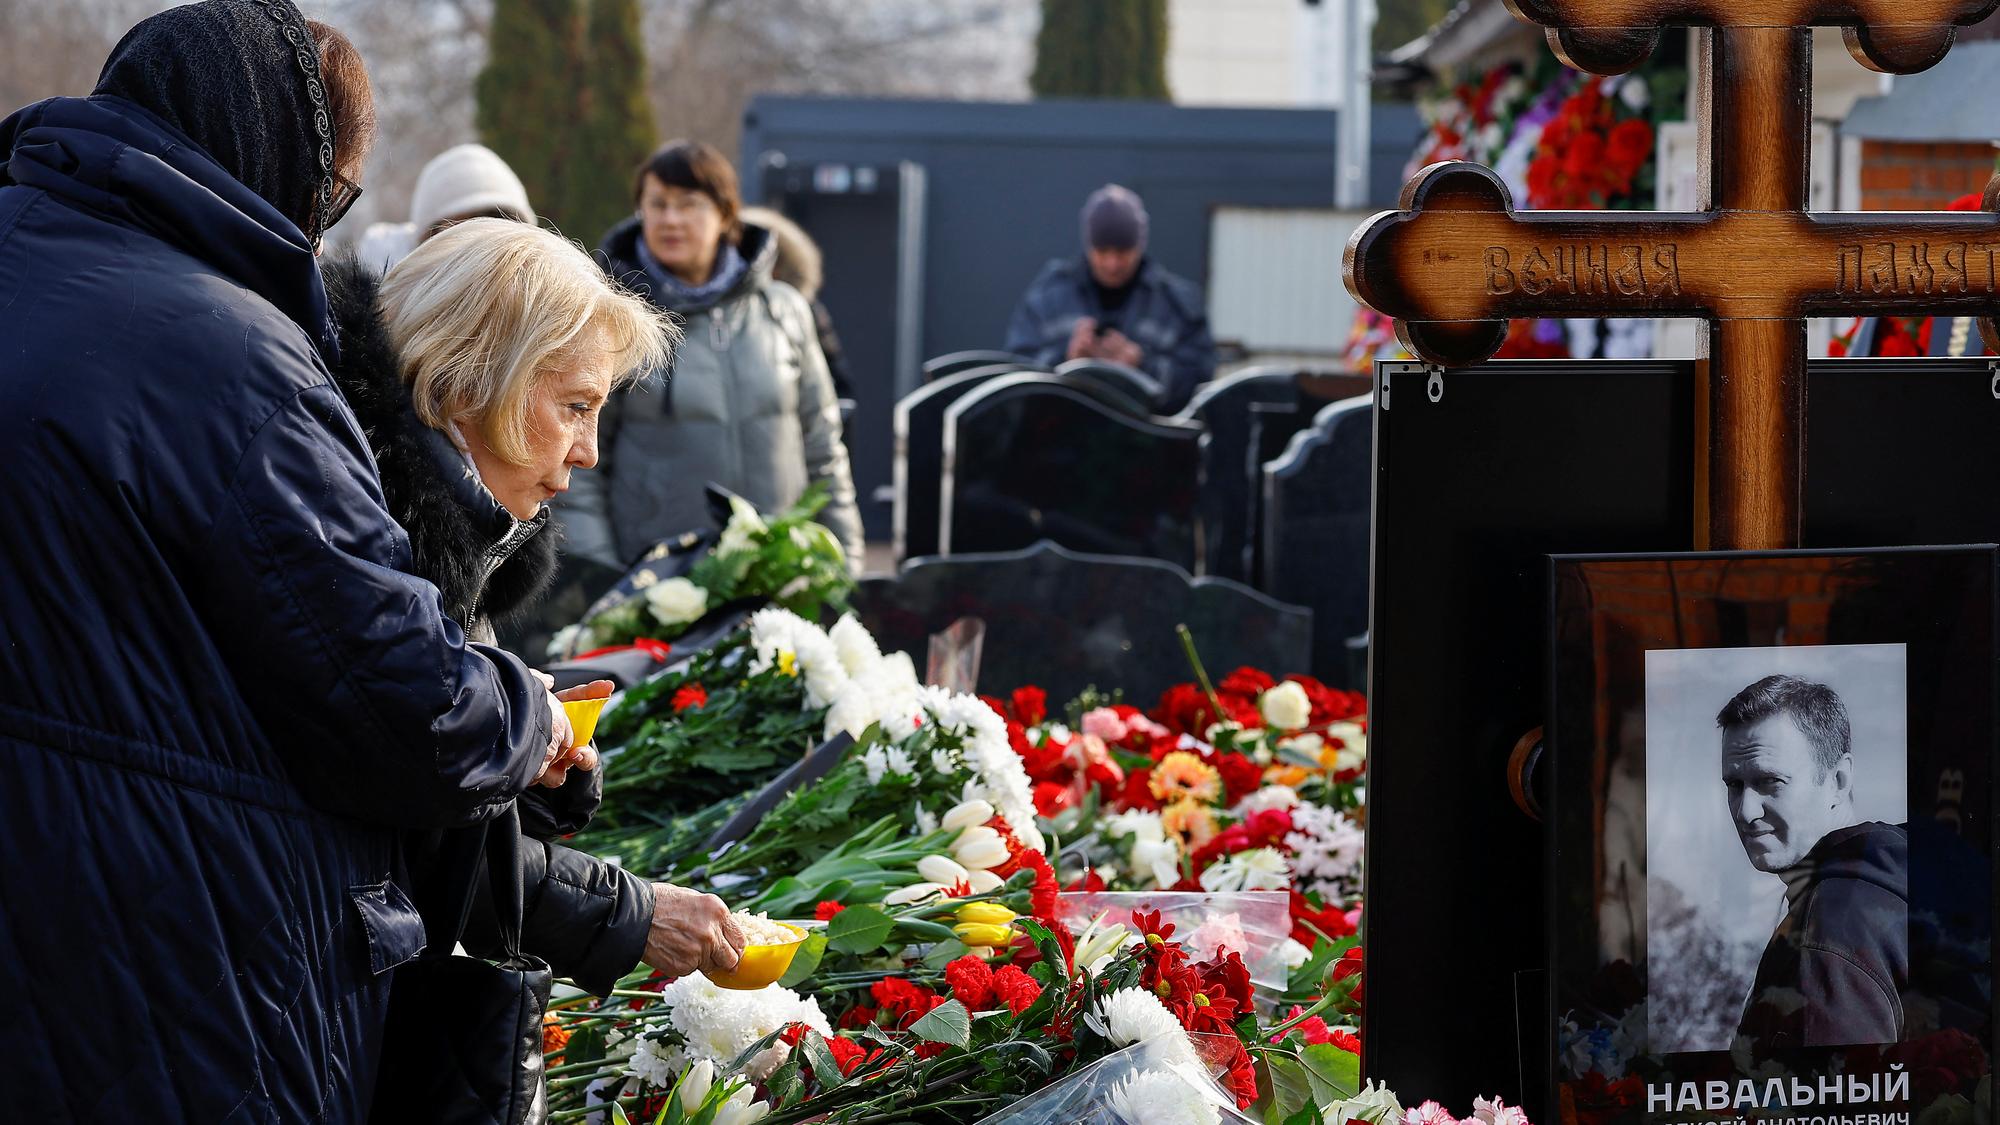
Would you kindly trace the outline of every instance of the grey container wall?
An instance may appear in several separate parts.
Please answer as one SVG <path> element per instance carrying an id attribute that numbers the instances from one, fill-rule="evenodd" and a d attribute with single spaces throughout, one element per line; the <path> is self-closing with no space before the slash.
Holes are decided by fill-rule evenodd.
<path id="1" fill-rule="evenodd" d="M 1151 216 L 1151 254 L 1171 270 L 1206 284 L 1212 211 L 1219 207 L 1332 207 L 1340 114 L 1331 110 L 1196 108 L 1150 103 L 1057 100 L 1017 103 L 766 96 L 756 98 L 746 113 L 741 160 L 743 187 L 751 201 L 782 206 L 823 242 L 842 246 L 826 260 L 823 299 L 848 351 L 860 408 L 852 430 L 855 445 L 887 440 L 894 401 L 914 388 L 916 372 L 898 369 L 894 345 L 900 326 L 891 263 L 902 249 L 880 218 L 868 225 L 884 234 L 872 242 L 853 238 L 853 206 L 831 205 L 826 187 L 843 185 L 840 169 L 872 169 L 874 191 L 886 190 L 889 170 L 907 162 L 923 169 L 918 352 L 925 358 L 959 350 L 1001 347 L 1010 315 L 1026 286 L 1050 259 L 1081 253 L 1078 213 L 1087 193 L 1107 182 L 1120 182 L 1143 195 Z M 1415 136 L 1405 107 L 1381 107 L 1374 116 L 1379 131 L 1370 182 L 1391 196 Z M 889 505 L 868 499 L 888 482 L 887 459 L 856 448 L 857 482 L 873 538 L 887 537 Z"/>

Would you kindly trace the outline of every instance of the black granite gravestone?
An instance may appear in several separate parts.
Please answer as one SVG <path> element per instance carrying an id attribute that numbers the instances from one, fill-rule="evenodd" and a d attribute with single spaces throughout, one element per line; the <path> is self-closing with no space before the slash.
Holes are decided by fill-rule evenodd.
<path id="1" fill-rule="evenodd" d="M 1261 458 L 1252 457 L 1250 407 L 1257 404 L 1296 404 L 1298 397 L 1293 368 L 1255 367 L 1240 371 L 1202 388 L 1175 420 L 1203 425 L 1209 433 L 1203 448 L 1199 500 L 1204 532 L 1201 572 L 1250 583 L 1255 572 L 1249 568 L 1255 524 L 1252 516 L 1261 487 Z"/>
<path id="2" fill-rule="evenodd" d="M 1284 454 L 1264 467 L 1260 531 L 1263 572 L 1258 586 L 1277 598 L 1311 606 L 1315 613 L 1314 673 L 1334 685 L 1353 688 L 1346 661 L 1347 641 L 1367 631 L 1371 496 L 1373 411 L 1371 398 L 1360 397 L 1326 405 L 1309 427 L 1294 434 Z"/>
<path id="3" fill-rule="evenodd" d="M 1019 374 L 992 381 L 948 407 L 944 427 L 944 481 L 940 509 L 941 553 L 1014 550 L 1045 539 L 1094 553 L 1159 558 L 1192 569 L 1198 525 L 1195 507 L 1202 430 L 1194 425 L 1135 415 L 1114 406 L 1119 394 L 1102 385 L 1079 383 L 1067 377 Z"/>
<path id="4" fill-rule="evenodd" d="M 927 384 L 954 374 L 980 367 L 1003 365 L 1022 370 L 1044 370 L 1034 360 L 1009 352 L 994 350 L 967 350 L 935 357 L 922 364 L 922 381 Z"/>
<path id="5" fill-rule="evenodd" d="M 1079 380 L 1106 385 L 1145 405 L 1149 411 L 1161 410 L 1164 388 L 1153 376 L 1128 366 L 1096 359 L 1077 359 L 1058 365 L 1055 374 L 1070 376 Z"/>
<path id="6" fill-rule="evenodd" d="M 894 415 L 895 442 L 893 540 L 897 561 L 936 554 L 939 548 L 939 502 L 943 468 L 943 425 L 946 408 L 992 379 L 1020 370 L 1011 364 L 988 364 L 953 372 L 923 386 L 897 403 Z"/>
<path id="7" fill-rule="evenodd" d="M 1047 689 L 1052 699 L 1069 699 L 1086 686 L 1123 690 L 1133 704 L 1149 708 L 1166 687 L 1193 679 L 1174 627 L 1187 623 L 1207 667 L 1224 671 L 1245 664 L 1276 671 L 1301 669 L 1310 654 L 1311 614 L 1236 583 L 1215 578 L 1192 578 L 1182 569 L 1156 560 L 1081 554 L 1046 541 L 1013 553 L 956 555 L 910 562 L 894 577 L 863 580 L 854 600 L 856 612 L 886 650 L 906 651 L 922 661 L 929 638 L 965 616 L 986 622 L 980 690 L 1001 693 L 1032 682 Z"/>

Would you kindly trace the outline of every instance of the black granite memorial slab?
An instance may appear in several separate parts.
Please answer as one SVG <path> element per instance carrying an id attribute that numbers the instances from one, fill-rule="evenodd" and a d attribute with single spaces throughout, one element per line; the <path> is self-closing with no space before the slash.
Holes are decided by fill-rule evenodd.
<path id="1" fill-rule="evenodd" d="M 1359 689 L 1348 663 L 1348 642 L 1367 631 L 1373 427 L 1373 399 L 1364 397 L 1329 404 L 1317 413 L 1311 425 L 1292 436 L 1284 454 L 1264 466 L 1260 505 L 1261 589 L 1284 601 L 1311 606 L 1315 612 L 1314 674 L 1331 685 Z"/>
<path id="2" fill-rule="evenodd" d="M 1296 405 L 1296 372 L 1290 368 L 1257 367 L 1240 371 L 1201 388 L 1175 419 L 1205 426 L 1209 435 L 1203 449 L 1199 502 L 1204 528 L 1202 573 L 1253 582 L 1255 572 L 1250 567 L 1256 524 L 1253 516 L 1261 486 L 1261 460 L 1253 455 L 1251 408 L 1258 405 Z"/>
<path id="3" fill-rule="evenodd" d="M 886 650 L 904 651 L 923 662 L 931 636 L 970 616 L 986 624 L 979 682 L 980 690 L 1005 692 L 1029 683 L 1045 687 L 1053 698 L 1068 699 L 1087 686 L 1123 689 L 1135 705 L 1150 706 L 1164 688 L 1192 677 L 1175 626 L 1187 623 L 1207 665 L 1226 670 L 1244 664 L 1273 669 L 1299 668 L 1310 655 L 1311 614 L 1228 580 L 1190 577 L 1183 569 L 1156 560 L 1088 555 L 1043 542 L 1021 551 L 998 554 L 967 554 L 909 562 L 895 577 L 863 580 L 854 600 L 855 611 Z"/>
<path id="4" fill-rule="evenodd" d="M 1012 375 L 987 384 L 948 407 L 944 425 L 944 481 L 940 507 L 941 553 L 1016 550 L 1045 538 L 1086 552 L 1159 558 L 1189 569 L 1195 564 L 1198 520 L 1195 508 L 1202 430 L 1190 424 L 1138 416 L 1116 408 L 1119 393 L 1105 386 L 1079 383 L 1065 376 Z"/>

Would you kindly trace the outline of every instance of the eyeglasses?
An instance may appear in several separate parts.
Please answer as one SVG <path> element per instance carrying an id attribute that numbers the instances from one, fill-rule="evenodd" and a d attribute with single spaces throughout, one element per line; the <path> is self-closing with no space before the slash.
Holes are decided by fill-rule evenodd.
<path id="1" fill-rule="evenodd" d="M 328 231 L 339 222 L 362 195 L 363 189 L 337 172 L 332 175 L 335 182 L 335 190 L 325 226 Z"/>

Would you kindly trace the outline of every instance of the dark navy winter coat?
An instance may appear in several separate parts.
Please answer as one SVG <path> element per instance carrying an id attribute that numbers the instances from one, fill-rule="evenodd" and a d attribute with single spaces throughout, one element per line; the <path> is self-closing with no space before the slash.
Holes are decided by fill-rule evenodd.
<path id="1" fill-rule="evenodd" d="M 0 123 L 0 434 L 11 519 L 0 544 L 0 1002 L 0 1118 L 28 1121 L 357 1122 L 368 1106 L 391 967 L 415 953 L 423 931 L 395 880 L 399 830 L 473 823 L 501 811 L 539 772 L 550 731 L 544 691 L 513 656 L 466 643 L 431 585 L 409 576 L 409 541 L 388 514 L 367 445 L 325 362 L 331 339 L 319 271 L 303 234 L 176 131 L 128 101 L 100 97 L 44 101 Z"/>

